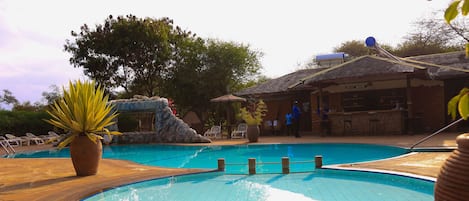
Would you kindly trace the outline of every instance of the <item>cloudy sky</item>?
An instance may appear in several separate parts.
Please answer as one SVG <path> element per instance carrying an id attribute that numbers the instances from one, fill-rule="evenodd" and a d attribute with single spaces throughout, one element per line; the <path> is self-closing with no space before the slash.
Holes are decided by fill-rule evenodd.
<path id="1" fill-rule="evenodd" d="M 9 89 L 20 102 L 29 101 L 41 101 L 41 92 L 48 91 L 51 85 L 63 86 L 70 80 L 85 78 L 81 70 L 71 66 L 68 61 L 70 55 L 62 50 L 66 39 L 71 39 L 70 30 L 77 30 L 85 23 L 92 26 L 103 23 L 110 13 L 114 16 L 132 14 L 142 18 L 147 17 L 157 18 L 166 17 L 173 19 L 175 24 L 204 38 L 213 38 L 247 44 L 265 54 L 261 61 L 263 65 L 263 74 L 273 78 L 292 72 L 298 68 L 298 64 L 304 63 L 315 55 L 330 53 L 333 48 L 348 40 L 363 40 L 369 36 L 374 36 L 378 42 L 395 45 L 412 29 L 412 22 L 434 11 L 445 9 L 451 0 L 394 0 L 390 1 L 372 0 L 292 0 L 288 1 L 272 0 L 143 0 L 124 1 L 116 0 L 81 0 L 77 1 L 59 0 L 0 0 L 0 90 Z"/>

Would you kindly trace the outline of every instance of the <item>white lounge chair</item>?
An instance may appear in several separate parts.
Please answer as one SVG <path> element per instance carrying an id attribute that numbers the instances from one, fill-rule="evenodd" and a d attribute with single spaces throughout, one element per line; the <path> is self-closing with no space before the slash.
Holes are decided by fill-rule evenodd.
<path id="1" fill-rule="evenodd" d="M 235 129 L 231 134 L 231 137 L 232 139 L 237 138 L 245 138 L 246 136 L 247 131 L 247 127 L 248 127 L 246 123 L 242 123 L 238 124 L 236 131 Z"/>
<path id="2" fill-rule="evenodd" d="M 15 149 L 11 146 L 10 141 L 11 140 L 4 138 L 6 137 L 0 136 L 0 146 L 5 150 L 7 154 L 10 154 L 11 152 L 15 153 Z"/>
<path id="3" fill-rule="evenodd" d="M 9 134 L 5 134 L 5 137 L 9 140 L 11 145 L 14 146 L 23 146 L 25 144 L 29 146 L 30 143 L 28 139 L 15 136 L 15 135 L 8 133 Z"/>
<path id="4" fill-rule="evenodd" d="M 213 126 L 203 134 L 205 135 L 203 136 L 210 138 L 218 138 L 220 137 L 221 139 L 221 126 Z"/>
<path id="5" fill-rule="evenodd" d="M 55 143 L 60 141 L 62 137 L 62 136 L 58 134 L 53 131 L 49 131 L 48 134 L 48 138 L 46 139 L 48 139 L 46 143 L 49 142 Z"/>
<path id="6" fill-rule="evenodd" d="M 45 144 L 44 140 L 41 138 L 37 136 L 32 133 L 26 133 L 27 138 L 29 138 L 29 140 L 33 142 L 37 145 L 41 144 Z"/>

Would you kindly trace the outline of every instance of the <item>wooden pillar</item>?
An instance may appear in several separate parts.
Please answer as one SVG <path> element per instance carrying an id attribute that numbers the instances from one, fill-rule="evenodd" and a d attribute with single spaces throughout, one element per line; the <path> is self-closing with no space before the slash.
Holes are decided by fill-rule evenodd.
<path id="1" fill-rule="evenodd" d="M 282 157 L 282 173 L 285 174 L 289 174 L 290 172 L 289 162 L 289 158 L 287 157 Z"/>
<path id="2" fill-rule="evenodd" d="M 248 164 L 249 174 L 256 174 L 256 159 L 254 158 L 249 158 L 248 160 Z"/>
<path id="3" fill-rule="evenodd" d="M 412 94 L 411 77 L 410 79 L 407 75 L 406 82 L 406 98 L 407 102 L 406 103 L 407 105 L 408 117 L 411 118 L 413 117 Z"/>
<path id="4" fill-rule="evenodd" d="M 323 112 L 323 93 L 322 86 L 319 86 L 319 104 L 318 102 L 319 110 L 319 114 L 320 120 L 322 120 Z"/>
<path id="5" fill-rule="evenodd" d="M 410 133 L 414 133 L 415 127 L 414 129 L 413 111 L 412 92 L 411 77 L 410 79 L 408 75 L 406 78 L 406 96 L 407 114 L 407 118 L 403 118 L 406 119 L 406 120 L 404 124 L 407 124 L 405 131 L 405 132 Z M 404 130 L 403 128 L 402 130 Z"/>
<path id="6" fill-rule="evenodd" d="M 321 155 L 317 155 L 316 157 L 315 155 L 315 167 L 318 168 L 322 168 L 322 156 Z"/>
<path id="7" fill-rule="evenodd" d="M 218 171 L 225 171 L 225 162 L 224 158 L 220 158 L 219 160 L 218 158 Z"/>

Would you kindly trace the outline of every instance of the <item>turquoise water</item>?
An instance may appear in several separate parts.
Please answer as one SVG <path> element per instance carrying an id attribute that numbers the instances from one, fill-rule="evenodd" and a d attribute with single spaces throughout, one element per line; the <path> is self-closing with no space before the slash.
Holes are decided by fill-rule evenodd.
<path id="1" fill-rule="evenodd" d="M 216 169 L 218 158 L 224 158 L 226 162 L 226 173 L 243 174 L 249 173 L 247 165 L 248 158 L 256 158 L 256 163 L 261 164 L 257 166 L 257 173 L 281 173 L 281 166 L 280 162 L 282 157 L 289 157 L 291 163 L 290 167 L 292 172 L 301 172 L 314 170 L 314 157 L 317 155 L 322 155 L 324 165 L 348 163 L 374 160 L 392 157 L 404 154 L 408 152 L 406 149 L 396 147 L 364 144 L 317 143 L 319 144 L 279 144 L 257 145 L 215 146 L 186 146 L 164 145 L 130 145 L 104 146 L 103 158 L 107 158 L 129 160 L 146 165 L 166 167 L 185 168 L 199 168 Z M 44 151 L 26 154 L 22 154 L 14 155 L 15 158 L 33 158 L 56 157 L 69 157 L 69 149 L 64 149 L 60 151 Z"/>
<path id="2" fill-rule="evenodd" d="M 409 152 L 405 149 L 396 147 L 364 144 L 317 143 L 319 144 L 278 144 L 256 145 L 215 146 L 138 145 L 128 145 L 104 146 L 103 157 L 107 158 L 129 160 L 146 165 L 182 168 L 197 168 L 216 169 L 218 158 L 224 158 L 227 165 L 225 173 L 209 173 L 180 176 L 147 181 L 124 186 L 87 198 L 86 201 L 103 200 L 120 200 L 124 201 L 137 200 L 172 200 L 177 201 L 244 200 L 248 201 L 267 200 L 315 200 L 338 201 L 358 200 L 362 201 L 377 200 L 432 200 L 434 182 L 393 175 L 339 170 L 315 169 L 314 158 L 317 154 L 322 156 L 324 165 L 359 162 L 381 159 L 398 156 Z M 14 155 L 15 158 L 70 157 L 68 148 L 60 151 L 43 151 L 31 153 Z M 256 171 L 264 174 L 248 175 L 247 158 L 255 158 L 258 164 Z M 294 174 L 281 175 L 281 157 L 290 157 L 290 171 Z"/>
<path id="3" fill-rule="evenodd" d="M 305 173 L 297 173 L 284 175 L 280 174 L 234 175 L 226 175 L 218 173 L 209 173 L 172 177 L 137 183 L 112 189 L 85 199 L 85 201 L 111 201 L 118 200 L 122 201 L 153 200 L 176 201 L 213 201 L 217 200 L 230 201 L 262 201 L 281 200 L 304 201 L 320 200 L 327 201 L 428 201 L 433 200 L 433 182 L 394 175 L 349 171 L 320 169 L 313 172 Z"/>

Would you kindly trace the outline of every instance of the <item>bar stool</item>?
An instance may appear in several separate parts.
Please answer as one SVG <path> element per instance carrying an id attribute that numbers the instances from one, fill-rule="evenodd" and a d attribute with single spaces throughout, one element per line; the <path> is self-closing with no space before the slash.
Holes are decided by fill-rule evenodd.
<path id="1" fill-rule="evenodd" d="M 368 112 L 369 116 L 369 133 L 370 135 L 374 135 L 377 134 L 378 130 L 379 122 L 380 124 L 380 119 L 378 117 L 376 112 Z"/>

